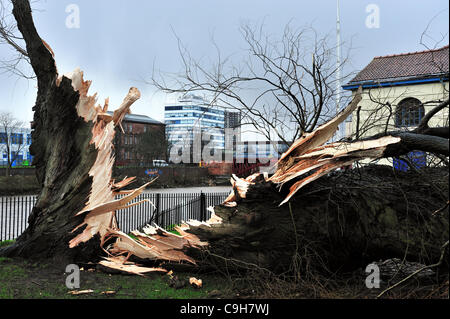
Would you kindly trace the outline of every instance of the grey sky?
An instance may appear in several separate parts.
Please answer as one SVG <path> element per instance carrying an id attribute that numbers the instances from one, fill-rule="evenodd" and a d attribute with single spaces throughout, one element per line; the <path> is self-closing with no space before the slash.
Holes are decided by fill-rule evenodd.
<path id="1" fill-rule="evenodd" d="M 92 80 L 90 95 L 97 91 L 101 105 L 104 99 L 109 96 L 111 109 L 117 108 L 131 85 L 138 87 L 143 96 L 132 108 L 133 112 L 147 115 L 162 121 L 165 96 L 143 81 L 150 78 L 153 66 L 161 71 L 176 72 L 182 70 L 173 29 L 194 56 L 200 58 L 214 57 L 216 51 L 211 42 L 211 35 L 224 54 L 238 52 L 245 47 L 238 29 L 241 22 L 261 23 L 264 19 L 267 30 L 275 34 L 280 33 L 288 21 L 295 27 L 311 24 L 320 33 L 331 33 L 334 38 L 336 14 L 336 0 L 303 1 L 285 0 L 230 0 L 226 1 L 206 0 L 176 0 L 156 1 L 130 0 L 126 1 L 112 0 L 45 0 L 33 4 L 35 25 L 42 38 L 52 47 L 60 74 L 68 72 L 79 66 L 84 71 L 85 79 Z M 352 40 L 351 68 L 356 71 L 364 67 L 375 56 L 425 50 L 419 42 L 420 36 L 435 15 L 428 33 L 437 40 L 446 34 L 439 47 L 448 44 L 449 14 L 447 0 L 397 0 L 341 0 L 341 20 L 342 40 L 347 43 Z M 17 117 L 26 121 L 31 121 L 37 83 L 2 73 L 0 77 L 0 111 L 9 110 Z M 68 14 L 64 11 L 69 4 L 77 4 L 80 10 L 80 29 L 68 29 L 64 22 Z M 374 3 L 380 8 L 380 28 L 366 28 L 366 6 Z M 12 53 L 6 46 L 0 46 L 0 59 L 7 57 Z M 427 43 L 434 45 L 434 41 L 427 37 Z"/>

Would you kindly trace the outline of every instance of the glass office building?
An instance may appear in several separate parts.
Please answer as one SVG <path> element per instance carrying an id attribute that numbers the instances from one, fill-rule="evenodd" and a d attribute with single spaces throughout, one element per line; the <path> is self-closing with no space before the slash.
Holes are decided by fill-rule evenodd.
<path id="1" fill-rule="evenodd" d="M 224 120 L 224 110 L 218 107 L 212 106 L 202 97 L 192 94 L 185 94 L 174 103 L 167 104 L 165 107 L 165 114 L 166 134 L 169 141 L 172 145 L 192 145 L 196 133 L 201 132 L 202 138 L 202 150 L 205 143 L 215 150 L 224 152 L 225 145 Z"/>

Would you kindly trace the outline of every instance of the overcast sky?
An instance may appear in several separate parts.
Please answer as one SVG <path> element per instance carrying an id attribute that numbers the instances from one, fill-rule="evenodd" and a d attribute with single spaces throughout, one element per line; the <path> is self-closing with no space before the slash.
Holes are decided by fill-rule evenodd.
<path id="1" fill-rule="evenodd" d="M 247 22 L 255 24 L 264 22 L 268 31 L 279 34 L 290 20 L 292 27 L 311 25 L 321 34 L 331 33 L 335 38 L 336 0 L 301 1 L 297 0 L 232 0 L 225 1 L 207 0 L 126 0 L 42 0 L 33 4 L 35 25 L 40 35 L 53 49 L 59 73 L 66 73 L 79 66 L 84 72 L 85 79 L 92 80 L 90 94 L 98 92 L 100 104 L 109 95 L 111 109 L 118 107 L 129 88 L 136 85 L 143 95 L 132 108 L 132 113 L 145 114 L 163 122 L 166 95 L 156 92 L 154 88 L 143 81 L 152 75 L 152 68 L 167 72 L 176 72 L 182 70 L 175 33 L 196 58 L 214 57 L 216 52 L 211 40 L 212 36 L 225 55 L 239 52 L 245 48 L 239 29 L 240 23 Z M 420 42 L 420 36 L 430 22 L 427 44 L 433 46 L 445 35 L 438 47 L 448 44 L 449 15 L 448 2 L 444 0 L 370 0 L 341 0 L 341 37 L 343 42 L 352 44 L 350 67 L 355 71 L 362 69 L 375 56 L 420 51 L 426 49 Z M 9 74 L 0 74 L 0 111 L 9 110 L 17 117 L 25 121 L 31 121 L 36 92 L 36 82 L 18 78 Z M 67 28 L 66 19 L 73 11 L 67 13 L 66 9 L 71 3 L 79 8 L 79 28 Z M 375 11 L 365 12 L 369 5 L 376 5 L 379 10 L 379 27 L 368 28 L 366 24 L 367 17 Z M 0 49 L 0 60 L 12 55 L 10 49 L 3 45 Z"/>

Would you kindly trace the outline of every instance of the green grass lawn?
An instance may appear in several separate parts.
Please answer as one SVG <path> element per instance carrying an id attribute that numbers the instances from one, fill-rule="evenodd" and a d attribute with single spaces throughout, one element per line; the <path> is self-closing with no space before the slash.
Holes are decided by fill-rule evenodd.
<path id="1" fill-rule="evenodd" d="M 199 289 L 194 288 L 188 285 L 184 288 L 176 289 L 169 286 L 169 276 L 164 273 L 151 273 L 145 277 L 135 275 L 109 274 L 96 269 L 80 271 L 80 288 L 74 290 L 84 290 L 91 289 L 95 292 L 84 295 L 72 295 L 68 293 L 71 289 L 67 288 L 65 284 L 66 276 L 64 267 L 56 267 L 49 264 L 35 263 L 25 260 L 0 257 L 0 299 L 18 299 L 52 298 L 61 299 L 109 298 L 158 299 L 190 299 L 209 298 L 211 290 L 217 297 L 217 292 L 222 297 L 221 292 L 225 293 L 228 282 L 225 278 L 211 274 L 172 273 L 180 278 L 196 277 L 203 280 L 203 287 Z M 115 295 L 106 295 L 101 293 L 105 291 L 115 291 Z"/>
<path id="2" fill-rule="evenodd" d="M 195 289 L 188 284 L 178 290 L 170 286 L 170 277 L 165 273 L 150 273 L 144 277 L 136 275 L 116 274 L 111 274 L 100 270 L 93 264 L 80 272 L 80 288 L 74 290 L 93 290 L 92 293 L 81 295 L 71 295 L 65 284 L 66 280 L 65 265 L 59 266 L 15 258 L 0 257 L 0 299 L 94 299 L 98 298 L 117 299 L 191 299 L 214 298 L 325 298 L 329 299 L 352 298 L 375 298 L 381 290 L 365 288 L 365 274 L 358 272 L 350 276 L 333 279 L 328 279 L 331 286 L 318 285 L 319 281 L 310 281 L 294 282 L 274 277 L 264 278 L 262 273 L 250 273 L 243 275 L 230 275 L 226 277 L 217 274 L 179 273 L 175 271 L 173 275 L 183 280 L 193 276 L 203 281 L 203 288 Z M 427 298 L 448 299 L 448 271 L 444 279 L 437 283 L 424 283 L 419 285 L 417 281 L 412 281 L 407 285 L 400 286 L 391 292 L 385 297 L 394 299 L 411 298 Z M 0 242 L 0 247 L 9 245 L 14 241 Z M 115 291 L 112 295 L 101 294 L 106 291 Z"/>

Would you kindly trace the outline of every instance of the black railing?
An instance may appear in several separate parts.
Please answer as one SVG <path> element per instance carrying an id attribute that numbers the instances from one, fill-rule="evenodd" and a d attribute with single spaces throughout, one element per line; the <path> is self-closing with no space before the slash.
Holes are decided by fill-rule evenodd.
<path id="1" fill-rule="evenodd" d="M 136 229 L 141 229 L 144 225 L 156 223 L 159 226 L 168 230 L 172 230 L 175 225 L 190 219 L 205 220 L 209 218 L 210 214 L 207 210 L 208 207 L 217 205 L 223 202 L 229 193 L 143 193 L 133 200 L 130 204 L 146 199 L 149 201 L 116 212 L 116 218 L 120 229 L 126 233 Z M 16 239 L 28 226 L 28 219 L 33 207 L 37 200 L 37 196 L 25 196 L 12 196 L 0 197 L 0 241 Z"/>
<path id="2" fill-rule="evenodd" d="M 0 197 L 0 241 L 7 240 L 11 240 L 16 238 L 25 230 L 28 225 L 28 218 L 37 200 L 37 195 L 24 195 L 22 196 L 14 196 Z"/>

